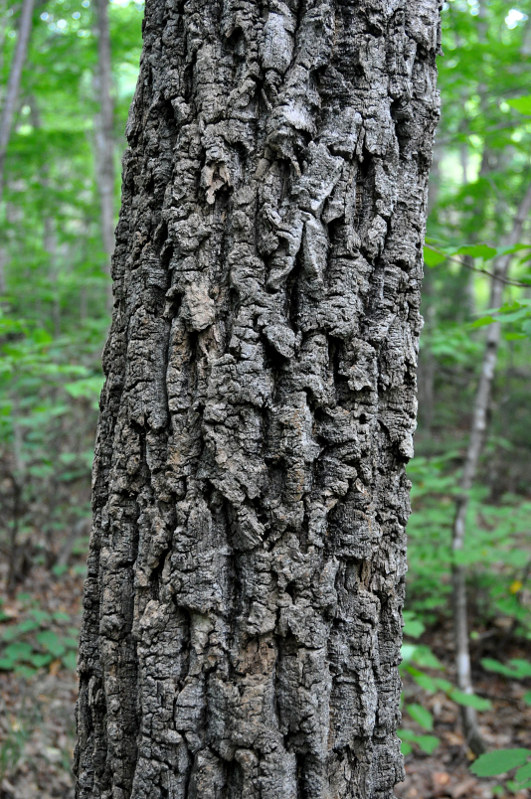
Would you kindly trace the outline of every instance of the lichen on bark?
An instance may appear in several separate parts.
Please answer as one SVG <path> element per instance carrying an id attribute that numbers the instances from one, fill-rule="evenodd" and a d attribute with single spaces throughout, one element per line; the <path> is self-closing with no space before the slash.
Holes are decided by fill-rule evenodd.
<path id="1" fill-rule="evenodd" d="M 409 486 L 405 474 L 416 418 L 415 381 L 427 181 L 438 102 L 435 85 L 439 0 L 285 0 L 188 0 L 147 0 L 140 76 L 127 130 L 129 148 L 124 159 L 122 206 L 113 261 L 114 318 L 104 355 L 105 374 L 93 480 L 94 521 L 89 554 L 79 666 L 78 739 L 75 762 L 78 799 L 347 799 L 389 799 L 403 771 L 397 736 L 401 631 Z"/>

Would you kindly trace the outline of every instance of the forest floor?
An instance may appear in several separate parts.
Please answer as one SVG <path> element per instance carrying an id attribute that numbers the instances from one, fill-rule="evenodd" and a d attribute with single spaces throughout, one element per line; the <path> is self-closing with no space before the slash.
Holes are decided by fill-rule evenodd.
<path id="1" fill-rule="evenodd" d="M 57 657 L 31 677 L 23 677 L 14 671 L 0 670 L 0 799 L 50 799 L 55 798 L 74 799 L 70 764 L 74 746 L 76 683 L 75 673 Z M 440 745 L 431 756 L 415 750 L 406 759 L 406 780 L 396 788 L 397 799 L 490 799 L 494 797 L 526 799 L 526 792 L 512 793 L 504 786 L 504 779 L 478 779 L 470 773 L 468 766 L 472 759 L 459 728 L 458 707 L 442 693 L 427 696 L 406 676 L 404 688 L 409 702 L 413 699 L 429 709 L 434 719 L 433 734 L 439 737 Z M 50 571 L 42 567 L 33 568 L 30 578 L 19 587 L 16 598 L 3 602 L 0 630 L 19 627 L 40 612 L 49 614 L 46 629 L 51 629 L 57 640 L 70 641 L 66 636 L 79 626 L 83 576 L 78 562 L 77 568 L 70 568 L 59 577 L 50 578 Z M 509 681 L 495 674 L 480 671 L 476 680 L 476 694 L 491 700 L 493 708 L 480 714 L 481 729 L 490 748 L 531 747 L 531 708 L 525 706 L 522 697 L 525 689 L 522 682 Z M 451 680 L 451 633 L 444 627 L 425 633 L 423 639 L 445 665 L 445 676 Z M 509 657 L 525 656 L 515 643 L 509 642 L 503 654 Z M 404 717 L 403 725 L 420 733 L 422 729 Z M 5 576 L 0 567 L 0 581 Z"/>

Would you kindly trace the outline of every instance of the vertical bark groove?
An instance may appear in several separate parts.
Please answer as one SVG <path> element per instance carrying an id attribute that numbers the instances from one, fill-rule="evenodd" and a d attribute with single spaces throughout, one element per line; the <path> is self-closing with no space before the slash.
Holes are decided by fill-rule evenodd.
<path id="1" fill-rule="evenodd" d="M 279 799 L 388 798 L 402 774 L 397 728 L 408 484 L 403 468 L 411 454 L 416 410 L 415 381 L 427 176 L 438 105 L 435 84 L 438 0 L 349 2 L 345 0 L 252 3 L 247 0 L 175 3 L 147 2 L 141 73 L 128 125 L 129 149 L 124 160 L 123 202 L 114 255 L 115 308 L 104 360 L 106 375 L 94 473 L 94 514 L 80 658 L 79 741 L 76 754 L 78 799 L 143 799 L 209 797 Z"/>

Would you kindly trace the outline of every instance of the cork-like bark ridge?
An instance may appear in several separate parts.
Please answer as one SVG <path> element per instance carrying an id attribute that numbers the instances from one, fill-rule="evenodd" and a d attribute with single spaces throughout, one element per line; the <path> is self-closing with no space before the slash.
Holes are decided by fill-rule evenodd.
<path id="1" fill-rule="evenodd" d="M 76 761 L 77 799 L 388 799 L 403 771 L 396 735 L 408 493 L 405 465 L 411 455 L 416 413 L 415 384 L 427 179 L 438 106 L 435 84 L 439 0 L 265 0 L 147 0 L 140 76 L 127 130 L 129 148 L 124 159 L 123 201 L 113 261 L 114 314 L 104 356 L 105 378 L 93 479 L 94 517 L 84 601 Z"/>

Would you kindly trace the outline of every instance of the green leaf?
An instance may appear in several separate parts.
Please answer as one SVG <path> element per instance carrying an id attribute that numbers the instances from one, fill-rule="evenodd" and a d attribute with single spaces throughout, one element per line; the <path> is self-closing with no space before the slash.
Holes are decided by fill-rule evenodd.
<path id="1" fill-rule="evenodd" d="M 407 711 L 412 718 L 422 727 L 430 731 L 433 729 L 433 718 L 430 712 L 425 708 L 418 704 L 407 705 Z"/>
<path id="2" fill-rule="evenodd" d="M 77 659 L 75 651 L 69 651 L 64 655 L 62 657 L 62 661 L 66 668 L 73 671 L 76 669 Z"/>
<path id="3" fill-rule="evenodd" d="M 468 694 L 458 689 L 453 689 L 449 693 L 450 698 L 459 705 L 472 707 L 480 711 L 486 710 L 490 708 L 491 704 L 490 700 L 479 697 L 473 694 Z"/>
<path id="4" fill-rule="evenodd" d="M 40 625 L 38 621 L 30 619 L 26 619 L 16 626 L 18 631 L 21 635 L 25 633 L 35 631 L 33 630 L 39 629 Z"/>
<path id="5" fill-rule="evenodd" d="M 412 752 L 412 745 L 409 743 L 405 741 L 401 741 L 401 753 L 404 757 L 406 756 Z"/>
<path id="6" fill-rule="evenodd" d="M 521 97 L 517 98 L 513 98 L 506 100 L 507 104 L 512 108 L 516 110 L 520 113 L 524 115 L 531 115 L 531 95 Z"/>
<path id="7" fill-rule="evenodd" d="M 470 770 L 478 776 L 483 777 L 493 776 L 504 773 L 516 767 L 523 765 L 531 754 L 531 750 L 522 748 L 516 749 L 503 749 L 483 754 L 470 766 Z"/>
<path id="8" fill-rule="evenodd" d="M 37 634 L 36 637 L 39 643 L 49 652 L 56 657 L 62 656 L 65 652 L 65 648 L 62 642 L 59 638 L 56 633 L 51 630 L 47 630 Z"/>
<path id="9" fill-rule="evenodd" d="M 16 661 L 29 659 L 31 657 L 33 650 L 30 644 L 22 641 L 17 641 L 7 646 L 4 651 L 4 655 L 9 659 Z"/>
<path id="10" fill-rule="evenodd" d="M 10 641 L 16 638 L 20 634 L 20 630 L 18 625 L 13 625 L 15 626 L 6 627 L 1 633 L 0 637 L 5 641 Z"/>
<path id="11" fill-rule="evenodd" d="M 531 663 L 522 659 L 514 659 L 510 661 L 510 665 L 506 665 L 496 660 L 487 658 L 481 660 L 482 666 L 486 669 L 493 672 L 498 673 L 507 677 L 517 679 L 522 679 L 531 676 Z"/>
<path id="12" fill-rule="evenodd" d="M 64 389 L 74 398 L 86 398 L 94 400 L 97 400 L 101 392 L 103 385 L 103 376 L 95 376 L 78 380 L 65 384 Z"/>
<path id="13" fill-rule="evenodd" d="M 494 660 L 491 658 L 483 658 L 481 661 L 481 665 L 488 671 L 493 671 L 497 674 L 502 674 L 506 677 L 513 677 L 513 670 L 508 666 L 506 666 L 498 660 Z"/>
<path id="14" fill-rule="evenodd" d="M 435 736 L 426 735 L 422 735 L 417 737 L 416 743 L 420 746 L 421 750 L 428 754 L 432 754 L 435 749 L 439 746 L 439 739 Z"/>
<path id="15" fill-rule="evenodd" d="M 40 654 L 36 653 L 31 656 L 30 661 L 32 665 L 36 668 L 40 668 L 50 663 L 53 656 L 49 654 Z"/>
<path id="16" fill-rule="evenodd" d="M 497 318 L 500 323 L 509 323 L 517 321 L 524 320 L 529 316 L 529 310 L 526 308 L 521 308 L 511 312 L 500 312 Z"/>
<path id="17" fill-rule="evenodd" d="M 491 259 L 497 255 L 497 250 L 489 245 L 480 244 L 478 245 L 463 245 L 456 250 L 456 254 L 467 255 L 474 258 Z"/>
<path id="18" fill-rule="evenodd" d="M 496 321 L 496 319 L 490 315 L 489 315 L 478 318 L 467 326 L 471 329 L 475 329 L 490 325 Z"/>
<path id="19" fill-rule="evenodd" d="M 413 660 L 415 654 L 418 647 L 414 644 L 403 643 L 401 649 L 401 655 L 403 663 L 407 663 Z"/>
<path id="20" fill-rule="evenodd" d="M 55 621 L 70 621 L 70 616 L 66 613 L 62 611 L 57 611 L 52 614 Z"/>
<path id="21" fill-rule="evenodd" d="M 36 609 L 32 609 L 29 613 L 35 620 L 37 622 L 41 624 L 50 621 L 52 617 L 48 612 Z"/>
<path id="22" fill-rule="evenodd" d="M 425 246 L 423 251 L 424 259 L 424 263 L 429 267 L 434 267 L 440 264 L 445 261 L 447 257 L 446 255 L 435 250 L 428 246 Z"/>
<path id="23" fill-rule="evenodd" d="M 530 762 L 518 769 L 515 775 L 515 779 L 519 782 L 523 782 L 531 779 L 531 762 Z"/>
<path id="24" fill-rule="evenodd" d="M 405 611 L 403 615 L 404 619 L 404 635 L 414 638 L 418 638 L 425 631 L 425 626 L 411 611 Z"/>
<path id="25" fill-rule="evenodd" d="M 436 736 L 424 735 L 420 735 L 410 730 L 401 728 L 396 731 L 401 740 L 410 743 L 416 743 L 421 749 L 423 751 L 430 754 L 436 749 L 439 744 L 439 740 Z"/>
<path id="26" fill-rule="evenodd" d="M 416 669 L 408 668 L 408 672 L 413 675 L 412 676 L 415 682 L 422 688 L 426 691 L 432 693 L 437 690 L 437 685 L 435 679 L 424 673 L 420 672 Z"/>
<path id="27" fill-rule="evenodd" d="M 529 692 L 526 692 L 522 698 L 523 698 L 524 703 L 530 706 L 531 706 L 531 691 L 527 691 Z"/>
<path id="28" fill-rule="evenodd" d="M 438 688 L 447 693 L 448 693 L 453 690 L 453 686 L 452 683 L 447 680 L 443 678 L 437 678 L 436 677 L 435 682 Z"/>
<path id="29" fill-rule="evenodd" d="M 25 664 L 16 665 L 14 669 L 15 673 L 21 675 L 22 677 L 29 678 L 33 677 L 35 673 L 35 669 Z"/>
<path id="30" fill-rule="evenodd" d="M 420 666 L 427 668 L 442 669 L 443 667 L 441 663 L 428 646 L 417 646 L 414 656 L 414 662 Z"/>
<path id="31" fill-rule="evenodd" d="M 506 784 L 508 789 L 515 793 L 526 789 L 531 788 L 531 780 L 524 782 L 517 782 L 512 780 L 508 780 Z"/>
<path id="32" fill-rule="evenodd" d="M 526 678 L 531 677 L 531 664 L 528 660 L 522 659 L 511 659 L 509 662 L 514 671 L 516 678 Z"/>
<path id="33" fill-rule="evenodd" d="M 402 740 L 411 741 L 415 740 L 418 736 L 418 734 L 411 730 L 401 728 L 397 730 L 397 734 Z"/>

